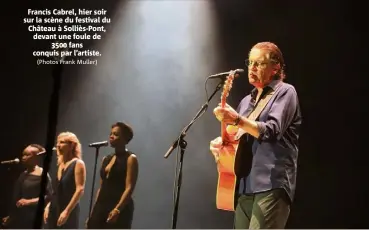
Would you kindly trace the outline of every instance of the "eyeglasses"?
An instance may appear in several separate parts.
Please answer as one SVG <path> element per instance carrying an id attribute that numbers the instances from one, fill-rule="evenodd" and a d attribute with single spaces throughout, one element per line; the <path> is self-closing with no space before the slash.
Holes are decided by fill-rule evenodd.
<path id="1" fill-rule="evenodd" d="M 278 62 L 274 60 L 264 61 L 265 62 L 259 61 L 254 61 L 247 59 L 245 61 L 245 65 L 250 68 L 254 67 L 254 66 L 259 69 L 263 69 L 266 68 L 269 63 L 276 63 Z"/>

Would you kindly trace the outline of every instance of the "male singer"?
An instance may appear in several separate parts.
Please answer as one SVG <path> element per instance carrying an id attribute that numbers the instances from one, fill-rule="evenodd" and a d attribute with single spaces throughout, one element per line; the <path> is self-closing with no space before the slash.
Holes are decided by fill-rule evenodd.
<path id="1" fill-rule="evenodd" d="M 290 206 L 295 194 L 298 151 L 298 141 L 302 119 L 297 94 L 295 89 L 292 85 L 282 82 L 285 77 L 284 68 L 284 60 L 280 49 L 274 44 L 270 42 L 260 42 L 252 47 L 247 62 L 249 83 L 255 87 L 241 102 L 236 111 L 228 105 L 224 108 L 218 107 L 213 110 L 218 120 L 238 128 L 238 134 L 245 132 L 253 138 L 251 170 L 247 177 L 241 179 L 240 186 L 240 193 L 235 211 L 234 228 L 252 229 L 267 228 L 285 228 L 290 211 Z M 219 137 L 210 142 L 210 149 L 216 158 L 218 156 L 223 140 Z M 229 140 L 238 143 L 236 136 L 229 133 Z"/>

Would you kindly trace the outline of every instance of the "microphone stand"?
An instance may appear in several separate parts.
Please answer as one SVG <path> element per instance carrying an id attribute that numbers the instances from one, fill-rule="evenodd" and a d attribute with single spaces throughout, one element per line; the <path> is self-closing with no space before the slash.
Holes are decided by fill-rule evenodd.
<path id="1" fill-rule="evenodd" d="M 96 174 L 97 162 L 98 159 L 100 146 L 95 146 L 96 150 L 95 159 L 94 169 L 93 176 L 92 187 L 90 200 L 89 213 L 89 217 L 91 217 L 91 212 L 93 200 L 94 195 L 95 179 Z"/>
<path id="2" fill-rule="evenodd" d="M 168 158 L 172 151 L 179 145 L 180 149 L 180 157 L 179 162 L 177 161 L 175 178 L 174 187 L 174 204 L 172 218 L 172 224 L 171 228 L 176 229 L 177 222 L 178 208 L 180 193 L 181 186 L 182 182 L 182 175 L 183 159 L 186 147 L 187 147 L 187 141 L 183 138 L 187 135 L 186 134 L 189 129 L 198 118 L 207 110 L 209 102 L 213 97 L 222 87 L 224 83 L 225 79 L 221 79 L 223 80 L 219 83 L 214 91 L 204 104 L 202 106 L 195 116 L 191 121 L 182 131 L 179 137 L 174 141 L 172 145 L 164 156 L 164 158 Z"/>
<path id="3" fill-rule="evenodd" d="M 61 88 L 61 77 L 64 64 L 58 63 L 53 69 L 52 73 L 54 82 L 53 83 L 53 89 L 51 97 L 49 103 L 49 108 L 47 129 L 47 133 L 46 146 L 45 145 L 46 152 L 43 164 L 43 170 L 41 178 L 41 185 L 38 204 L 37 211 L 34 223 L 34 229 L 41 229 L 43 225 L 43 217 L 45 205 L 45 199 L 46 189 L 48 182 L 48 175 L 50 164 L 52 161 L 53 148 L 55 141 L 55 136 L 57 124 L 58 117 L 59 97 L 59 92 Z M 63 58 L 59 59 L 63 61 Z"/>

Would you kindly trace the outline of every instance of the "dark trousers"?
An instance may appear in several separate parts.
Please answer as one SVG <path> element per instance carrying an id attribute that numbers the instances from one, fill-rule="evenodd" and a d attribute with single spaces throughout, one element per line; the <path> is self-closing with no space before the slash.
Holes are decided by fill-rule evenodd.
<path id="1" fill-rule="evenodd" d="M 241 195 L 238 199 L 238 201 L 235 212 L 234 225 L 234 229 L 281 229 L 285 228 L 286 223 L 290 213 L 290 202 L 286 192 L 282 189 L 275 189 L 268 191 L 264 192 L 250 195 Z"/>

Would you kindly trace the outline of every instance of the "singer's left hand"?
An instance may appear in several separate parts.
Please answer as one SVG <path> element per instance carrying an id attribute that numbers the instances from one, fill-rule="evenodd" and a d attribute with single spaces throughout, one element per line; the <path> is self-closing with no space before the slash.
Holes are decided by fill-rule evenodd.
<path id="1" fill-rule="evenodd" d="M 118 211 L 114 209 L 115 210 L 113 210 L 110 212 L 108 217 L 106 221 L 108 223 L 115 223 L 117 221 L 119 214 L 119 212 Z"/>
<path id="2" fill-rule="evenodd" d="M 226 104 L 224 108 L 221 107 L 221 104 L 219 104 L 218 107 L 215 108 L 213 112 L 218 120 L 227 124 L 234 124 L 238 116 L 238 114 L 232 107 L 227 104 Z"/>

